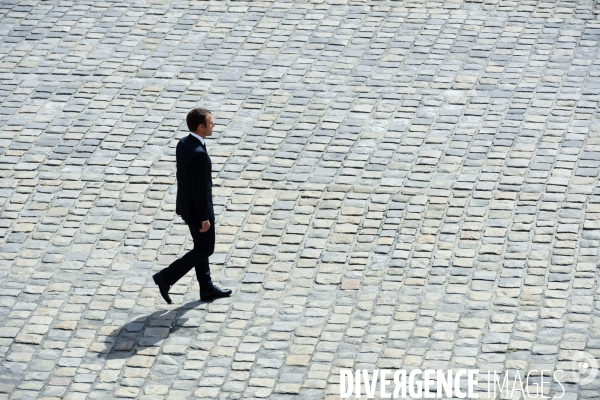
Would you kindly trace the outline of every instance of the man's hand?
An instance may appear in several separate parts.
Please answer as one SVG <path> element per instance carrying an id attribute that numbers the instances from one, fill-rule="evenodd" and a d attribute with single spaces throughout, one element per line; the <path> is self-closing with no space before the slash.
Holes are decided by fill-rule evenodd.
<path id="1" fill-rule="evenodd" d="M 201 233 L 203 233 L 209 230 L 210 226 L 210 222 L 208 220 L 203 222 L 202 223 L 202 228 L 200 230 Z"/>

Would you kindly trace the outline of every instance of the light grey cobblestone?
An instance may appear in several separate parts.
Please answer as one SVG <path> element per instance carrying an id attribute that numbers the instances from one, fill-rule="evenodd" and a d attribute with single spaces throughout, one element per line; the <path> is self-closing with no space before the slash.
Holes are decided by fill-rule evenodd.
<path id="1" fill-rule="evenodd" d="M 163 399 L 338 398 L 339 369 L 446 369 L 471 368 L 486 371 L 570 370 L 574 351 L 585 351 L 600 359 L 597 269 L 600 239 L 599 40 L 598 4 L 587 0 L 552 3 L 524 1 L 348 1 L 334 0 L 241 2 L 127 1 L 1 1 L 0 12 L 0 399 Z M 165 306 L 150 276 L 192 247 L 187 227 L 175 214 L 175 149 L 189 109 L 200 106 L 212 109 L 217 127 L 207 146 L 212 158 L 217 239 L 211 267 L 214 279 L 236 291 L 232 298 L 200 303 L 196 278 L 187 275 L 170 290 L 174 305 Z M 564 381 L 566 399 L 598 399 L 598 381 L 581 388 L 572 374 Z"/>

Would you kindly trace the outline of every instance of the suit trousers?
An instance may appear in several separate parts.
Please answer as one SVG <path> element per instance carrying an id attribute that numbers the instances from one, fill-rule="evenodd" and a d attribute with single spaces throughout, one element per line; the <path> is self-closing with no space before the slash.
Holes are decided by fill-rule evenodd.
<path id="1" fill-rule="evenodd" d="M 208 231 L 200 233 L 201 224 L 194 222 L 188 224 L 194 243 L 193 249 L 161 271 L 161 274 L 166 283 L 173 285 L 193 268 L 195 268 L 196 276 L 199 283 L 201 292 L 208 292 L 214 289 L 210 274 L 209 261 L 209 256 L 214 252 L 215 234 L 214 222 L 211 220 L 211 225 Z"/>

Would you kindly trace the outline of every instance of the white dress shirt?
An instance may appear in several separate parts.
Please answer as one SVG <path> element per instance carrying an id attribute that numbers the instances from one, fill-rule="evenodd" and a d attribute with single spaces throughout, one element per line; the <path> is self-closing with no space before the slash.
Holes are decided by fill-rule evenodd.
<path id="1" fill-rule="evenodd" d="M 192 132 L 190 132 L 190 134 L 199 139 L 204 146 L 205 146 L 205 142 L 203 138 L 200 136 Z"/>

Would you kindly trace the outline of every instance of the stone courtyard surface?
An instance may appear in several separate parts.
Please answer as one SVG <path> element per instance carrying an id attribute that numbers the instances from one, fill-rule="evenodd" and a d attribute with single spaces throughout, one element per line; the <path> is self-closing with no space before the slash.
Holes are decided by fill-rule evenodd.
<path id="1" fill-rule="evenodd" d="M 340 369 L 470 369 L 506 371 L 565 370 L 565 400 L 600 398 L 600 379 L 580 388 L 570 359 L 580 349 L 600 358 L 600 304 L 597 267 L 600 242 L 600 123 L 597 106 L 600 99 L 600 22 L 594 1 L 314 1 L 232 2 L 172 1 L 49 1 L 0 0 L 0 399 L 337 398 Z M 192 272 L 172 288 L 173 305 L 165 304 L 150 276 L 192 248 L 191 235 L 175 210 L 175 145 L 186 133 L 185 114 L 198 105 L 214 111 L 217 126 L 207 148 L 212 157 L 218 245 L 211 259 L 214 280 L 235 290 L 232 298 L 200 303 L 198 285 Z M 557 384 L 547 394 L 561 394 Z"/>

